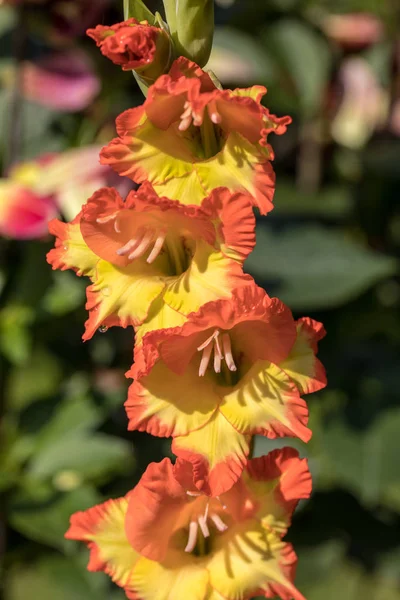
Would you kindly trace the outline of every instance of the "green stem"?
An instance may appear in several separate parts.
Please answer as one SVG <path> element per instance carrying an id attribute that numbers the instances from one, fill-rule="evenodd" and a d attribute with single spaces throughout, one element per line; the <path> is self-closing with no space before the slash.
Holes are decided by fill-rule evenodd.
<path id="1" fill-rule="evenodd" d="M 200 128 L 202 142 L 203 146 L 204 154 L 206 159 L 216 155 L 219 149 L 219 145 L 217 139 L 214 125 L 211 120 L 209 116 L 207 111 L 205 111 L 203 123 Z"/>

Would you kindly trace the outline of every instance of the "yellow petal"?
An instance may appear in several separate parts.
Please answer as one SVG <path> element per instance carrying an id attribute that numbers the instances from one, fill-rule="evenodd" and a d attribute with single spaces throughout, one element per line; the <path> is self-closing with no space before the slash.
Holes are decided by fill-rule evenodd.
<path id="1" fill-rule="evenodd" d="M 103 570 L 111 577 L 114 582 L 123 587 L 129 583 L 132 572 L 139 557 L 138 553 L 132 548 L 125 534 L 125 520 L 128 504 L 127 498 L 120 498 L 116 500 L 111 500 L 83 512 L 75 513 L 71 519 L 71 526 L 66 534 L 66 538 L 87 542 L 91 550 L 91 556 L 88 569 L 96 571 Z"/>
<path id="2" fill-rule="evenodd" d="M 231 526 L 223 535 L 217 536 L 215 551 L 208 565 L 211 586 L 227 600 L 243 600 L 250 597 L 261 589 L 267 591 L 270 585 L 279 585 L 286 589 L 288 599 L 291 595 L 299 600 L 303 598 L 285 574 L 281 564 L 283 555 L 288 545 L 282 542 L 276 534 L 266 532 L 258 522 L 254 520 Z"/>
<path id="3" fill-rule="evenodd" d="M 82 237 L 79 223 L 64 223 L 54 218 L 49 224 L 50 233 L 57 236 L 56 247 L 48 253 L 48 260 L 55 270 L 59 268 L 63 270 L 68 269 L 72 269 L 76 271 L 78 275 L 84 275 L 93 276 L 99 259 L 88 247 Z"/>
<path id="4" fill-rule="evenodd" d="M 311 433 L 305 425 L 307 418 L 307 409 L 296 388 L 284 371 L 268 361 L 257 361 L 233 389 L 225 391 L 222 387 L 219 392 L 225 396 L 220 408 L 221 412 L 237 430 L 246 433 L 261 433 L 270 437 L 297 436 L 304 441 L 308 441 Z"/>
<path id="5" fill-rule="evenodd" d="M 179 552 L 169 552 L 167 559 L 161 564 L 142 557 L 136 566 L 129 586 L 136 595 L 131 597 L 142 600 L 205 600 L 207 596 L 208 582 L 209 577 L 206 569 L 204 560 Z"/>
<path id="6" fill-rule="evenodd" d="M 240 476 L 246 463 L 249 450 L 249 443 L 250 437 L 237 432 L 218 410 L 204 427 L 185 436 L 175 438 L 173 442 L 173 452 L 179 456 L 191 462 L 195 467 L 199 479 L 196 483 L 197 487 L 202 488 L 207 493 L 216 496 L 230 489 Z"/>
<path id="7" fill-rule="evenodd" d="M 135 429 L 144 430 L 153 435 L 169 437 L 185 435 L 194 430 L 198 429 L 210 420 L 218 405 L 219 398 L 215 393 L 210 375 L 200 378 L 194 366 L 190 365 L 183 375 L 178 376 L 170 370 L 161 360 L 153 368 L 148 375 L 134 382 L 130 388 L 126 407 L 129 420 L 129 429 Z"/>
<path id="8" fill-rule="evenodd" d="M 109 317 L 115 317 L 121 326 L 138 325 L 146 319 L 152 303 L 163 291 L 165 284 L 164 280 L 159 276 L 159 271 L 153 266 L 140 259 L 124 267 L 117 267 L 103 260 L 98 261 L 96 272 L 92 278 L 93 284 L 88 290 L 88 307 L 90 311 L 90 317 L 87 323 L 87 336 L 91 336 L 101 323 Z"/>
<path id="9" fill-rule="evenodd" d="M 205 303 L 225 297 L 229 297 L 234 289 L 249 282 L 249 276 L 243 274 L 241 263 L 226 257 L 205 242 L 198 242 L 196 251 L 189 269 L 179 277 L 170 282 L 166 287 L 164 294 L 164 301 L 173 309 L 185 315 L 195 312 Z"/>

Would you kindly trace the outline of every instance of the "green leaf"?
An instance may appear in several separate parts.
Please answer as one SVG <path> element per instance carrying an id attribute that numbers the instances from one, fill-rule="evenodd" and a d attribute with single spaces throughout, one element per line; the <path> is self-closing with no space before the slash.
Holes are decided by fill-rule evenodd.
<path id="1" fill-rule="evenodd" d="M 27 364 L 15 367 L 11 370 L 8 382 L 7 390 L 8 402 L 10 409 L 17 410 L 21 410 L 32 402 L 52 396 L 58 389 L 62 378 L 62 374 L 60 366 L 55 357 L 43 348 L 36 348 L 30 355 L 30 359 Z"/>
<path id="2" fill-rule="evenodd" d="M 65 315 L 83 305 L 85 297 L 85 282 L 82 281 L 73 274 L 61 272 L 53 272 L 53 285 L 47 291 L 42 301 L 43 308 L 49 313 L 56 316 Z"/>
<path id="3" fill-rule="evenodd" d="M 257 246 L 246 262 L 247 270 L 261 282 L 276 281 L 280 282 L 276 294 L 294 310 L 314 310 L 331 308 L 340 306 L 358 296 L 381 280 L 396 273 L 398 265 L 395 259 L 377 253 L 356 244 L 340 232 L 318 226 L 307 225 L 286 229 L 282 232 L 276 233 L 264 226 L 257 229 Z"/>
<path id="4" fill-rule="evenodd" d="M 265 41 L 271 56 L 275 58 L 282 78 L 289 77 L 294 85 L 301 110 L 306 116 L 310 116 L 320 109 L 323 97 L 329 77 L 330 67 L 330 54 L 328 45 L 322 36 L 317 33 L 309 26 L 299 21 L 288 19 L 282 19 L 267 28 L 264 34 Z"/>
<path id="5" fill-rule="evenodd" d="M 92 486 L 83 486 L 77 489 L 67 493 L 58 494 L 52 498 L 42 502 L 34 501 L 30 492 L 21 492 L 12 498 L 10 505 L 9 519 L 12 527 L 28 538 L 59 549 L 65 549 L 69 542 L 63 538 L 68 527 L 70 516 L 75 512 L 89 508 L 97 504 L 102 500 L 97 491 Z"/>
<path id="6" fill-rule="evenodd" d="M 400 512 L 400 475 L 397 458 L 398 446 L 398 433 L 400 429 L 400 408 L 386 411 L 377 418 L 367 430 L 355 430 L 345 423 L 339 416 L 327 423 L 321 431 L 316 433 L 319 437 L 318 458 L 325 465 L 324 470 L 329 473 L 329 477 L 353 491 L 366 505 L 375 505 L 383 503 Z"/>
<path id="7" fill-rule="evenodd" d="M 325 188 L 317 193 L 314 194 L 301 192 L 292 182 L 280 179 L 274 198 L 274 215 L 304 215 L 324 217 L 331 219 L 345 218 L 350 214 L 353 208 L 352 196 L 349 187 L 339 185 Z"/>
<path id="8" fill-rule="evenodd" d="M 34 456 L 27 470 L 27 476 L 37 479 L 43 479 L 56 476 L 65 471 L 76 474 L 85 478 L 95 478 L 108 473 L 115 473 L 125 469 L 130 462 L 132 454 L 130 443 L 113 436 L 100 433 L 83 433 L 78 431 L 74 434 L 66 435 L 59 440 L 42 447 Z"/>
<path id="9" fill-rule="evenodd" d="M 16 304 L 10 304 L 0 312 L 0 350 L 10 362 L 19 365 L 25 364 L 30 356 L 31 352 L 31 333 L 29 327 L 34 320 L 35 314 L 33 310 L 29 307 Z"/>
<path id="10" fill-rule="evenodd" d="M 107 575 L 89 573 L 78 559 L 82 553 L 77 556 L 66 557 L 51 555 L 44 555 L 31 566 L 23 565 L 15 565 L 7 578 L 7 600 L 25 600 L 29 598 L 40 600 L 109 600 Z M 86 558 L 87 562 L 87 551 L 85 551 Z"/>
<path id="11" fill-rule="evenodd" d="M 85 435 L 90 431 L 96 428 L 101 422 L 103 418 L 101 409 L 96 406 L 89 397 L 79 395 L 73 398 L 67 397 L 57 406 L 57 410 L 52 418 L 37 434 L 37 440 L 38 448 L 51 452 L 51 448 L 54 443 L 59 443 L 62 438 L 74 438 L 77 436 Z"/>

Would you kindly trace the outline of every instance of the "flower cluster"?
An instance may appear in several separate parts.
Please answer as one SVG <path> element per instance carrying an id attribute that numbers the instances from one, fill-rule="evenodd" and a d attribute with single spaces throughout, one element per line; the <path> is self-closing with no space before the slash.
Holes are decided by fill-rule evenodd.
<path id="1" fill-rule="evenodd" d="M 117 117 L 117 137 L 101 151 L 101 162 L 140 185 L 123 199 L 115 188 L 103 188 L 94 193 L 70 224 L 55 219 L 49 224 L 57 244 L 47 257 L 53 268 L 70 269 L 91 279 L 87 292 L 88 318 L 83 339 L 114 326 L 135 328 L 134 364 L 126 375 L 133 379 L 125 406 L 130 428 L 161 437 L 171 437 L 175 464 L 168 459 L 149 466 L 136 487 L 125 496 L 73 515 L 67 537 L 85 542 L 91 550 L 89 570 L 104 570 L 131 600 L 246 600 L 256 595 L 302 600 L 303 596 L 293 585 L 296 556 L 291 545 L 283 540 L 298 501 L 311 493 L 311 478 L 306 463 L 293 448 L 278 449 L 261 458 L 251 459 L 252 436 L 256 434 L 273 438 L 289 436 L 309 441 L 308 412 L 303 396 L 326 386 L 325 370 L 316 357 L 318 341 L 325 335 L 322 325 L 306 317 L 295 321 L 289 309 L 279 299 L 269 297 L 242 268 L 255 243 L 254 206 L 264 215 L 272 209 L 275 183 L 269 133 L 283 134 L 291 119 L 274 117 L 261 103 L 265 88 L 221 90 L 203 69 L 182 56 L 150 86 L 144 104 Z M 127 70 L 155 62 L 157 28 L 132 19 L 120 25 L 90 31 L 104 54 Z"/>

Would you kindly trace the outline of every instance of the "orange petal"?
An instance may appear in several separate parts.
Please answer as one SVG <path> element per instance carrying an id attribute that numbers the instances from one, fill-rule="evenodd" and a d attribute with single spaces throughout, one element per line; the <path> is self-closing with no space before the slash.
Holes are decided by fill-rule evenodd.
<path id="1" fill-rule="evenodd" d="M 65 535 L 66 538 L 85 542 L 90 550 L 90 561 L 88 567 L 89 571 L 105 571 L 120 587 L 126 587 L 129 583 L 132 573 L 139 558 L 138 553 L 131 547 L 125 532 L 125 518 L 128 505 L 128 497 L 111 500 L 83 512 L 75 513 L 71 518 L 70 527 Z"/>
<path id="2" fill-rule="evenodd" d="M 322 324 L 315 321 L 309 318 L 304 318 L 297 321 L 297 339 L 287 358 L 280 363 L 280 367 L 286 372 L 298 388 L 301 394 L 311 393 L 320 390 L 326 386 L 326 375 L 324 367 L 315 355 L 318 350 L 318 341 L 325 336 L 325 331 Z"/>
<path id="3" fill-rule="evenodd" d="M 125 525 L 128 539 L 133 547 L 142 555 L 158 562 L 162 562 L 166 557 L 170 540 L 174 532 L 179 516 L 188 502 L 189 498 L 185 491 L 177 481 L 174 474 L 174 468 L 169 458 L 165 458 L 161 463 L 151 463 L 148 467 L 130 496 Z"/>

